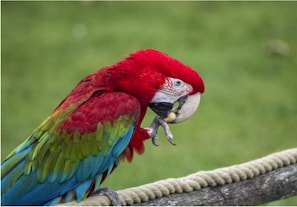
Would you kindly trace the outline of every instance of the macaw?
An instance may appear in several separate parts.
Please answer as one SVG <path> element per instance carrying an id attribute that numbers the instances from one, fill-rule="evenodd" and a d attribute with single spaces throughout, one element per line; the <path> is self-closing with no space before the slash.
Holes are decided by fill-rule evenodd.
<path id="1" fill-rule="evenodd" d="M 1 164 L 1 205 L 54 205 L 75 200 L 79 202 L 98 190 L 100 185 L 104 180 L 118 165 L 121 158 L 132 160 L 134 151 L 141 155 L 144 150 L 144 141 L 150 138 L 156 146 L 157 130 L 159 126 L 163 127 L 168 140 L 173 144 L 172 136 L 167 123 L 178 123 L 187 119 L 196 111 L 200 102 L 200 97 L 204 90 L 204 84 L 200 75 L 193 69 L 168 55 L 153 49 L 145 49 L 136 51 L 117 63 L 100 69 L 84 78 L 56 108 L 51 115 L 29 135 L 27 139 L 9 154 Z M 148 107 L 156 113 L 156 117 L 150 126 L 142 129 L 141 124 Z"/>

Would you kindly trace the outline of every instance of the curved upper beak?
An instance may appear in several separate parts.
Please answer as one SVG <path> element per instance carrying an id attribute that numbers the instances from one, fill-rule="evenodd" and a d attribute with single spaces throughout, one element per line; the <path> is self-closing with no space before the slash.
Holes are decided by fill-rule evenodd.
<path id="1" fill-rule="evenodd" d="M 180 102 L 180 104 L 178 108 L 177 109 L 176 116 L 176 120 L 175 118 L 174 123 L 178 123 L 186 120 L 192 116 L 196 111 L 198 108 L 200 103 L 200 99 L 201 97 L 200 93 L 195 93 L 197 94 L 190 95 L 186 97 L 186 99 L 182 102 Z"/>
<path id="2" fill-rule="evenodd" d="M 177 108 L 173 108 L 173 107 L 175 103 L 164 102 L 154 103 L 150 103 L 149 107 L 157 114 L 163 119 L 166 119 L 169 115 L 169 114 L 173 113 L 175 114 L 173 118 L 169 119 L 171 121 L 166 121 L 169 123 L 178 123 L 186 120 L 192 116 L 196 111 L 199 106 L 201 96 L 199 92 L 198 93 L 190 95 L 186 95 L 179 98 L 176 102 L 178 102 L 178 106 Z"/>

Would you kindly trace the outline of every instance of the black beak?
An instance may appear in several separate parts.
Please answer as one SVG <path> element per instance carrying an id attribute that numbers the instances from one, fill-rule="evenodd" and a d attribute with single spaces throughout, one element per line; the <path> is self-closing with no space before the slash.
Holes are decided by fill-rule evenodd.
<path id="1" fill-rule="evenodd" d="M 158 115 L 163 119 L 167 117 L 167 115 L 172 108 L 173 108 L 173 104 L 171 103 L 165 102 L 162 102 L 158 103 L 150 103 L 149 107 Z"/>
<path id="2" fill-rule="evenodd" d="M 186 96 L 183 96 L 180 98 L 178 100 L 179 105 L 177 109 L 176 110 L 177 112 L 182 108 L 186 101 L 188 96 L 184 95 Z"/>
<path id="3" fill-rule="evenodd" d="M 149 106 L 153 111 L 163 119 L 167 117 L 169 112 L 173 110 L 174 103 L 162 102 L 158 102 L 160 103 L 150 103 Z M 182 107 L 186 101 L 187 100 L 187 96 L 182 96 L 182 97 L 177 100 L 177 102 L 179 103 L 178 107 L 174 110 L 178 115 L 178 112 Z"/>

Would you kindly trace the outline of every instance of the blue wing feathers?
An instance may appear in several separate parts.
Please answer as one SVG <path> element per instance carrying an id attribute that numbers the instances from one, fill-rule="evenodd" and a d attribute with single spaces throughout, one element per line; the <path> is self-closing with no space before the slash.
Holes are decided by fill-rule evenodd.
<path id="1" fill-rule="evenodd" d="M 112 151 L 112 155 L 117 158 L 119 157 L 119 156 L 127 146 L 130 140 L 130 139 L 132 136 L 134 129 L 135 128 L 131 125 L 128 130 L 126 134 L 122 137 L 120 139 L 116 144 L 113 149 Z"/>
<path id="2" fill-rule="evenodd" d="M 87 181 L 86 181 L 78 186 L 78 187 L 75 188 L 76 195 L 76 199 L 79 201 L 81 201 L 84 197 L 86 195 L 85 193 L 90 187 L 93 181 L 94 180 L 89 180 Z"/>
<path id="3" fill-rule="evenodd" d="M 95 182 L 94 191 L 97 191 L 98 190 L 102 180 L 102 174 L 101 174 L 97 176 Z"/>
<path id="4" fill-rule="evenodd" d="M 24 175 L 23 171 L 25 164 L 25 160 L 24 158 L 17 162 L 13 169 L 12 169 L 2 177 L 2 205 L 20 205 L 24 204 L 29 205 L 53 205 L 60 201 L 60 200 L 64 194 L 64 201 L 70 201 L 75 197 L 71 189 L 74 189 L 77 201 L 79 202 L 85 197 L 86 193 L 93 183 L 95 184 L 94 189 L 98 189 L 102 179 L 102 174 L 107 171 L 107 175 L 109 174 L 117 161 L 119 156 L 127 146 L 133 133 L 134 127 L 132 124 L 125 135 L 118 139 L 118 141 L 113 148 L 106 153 L 99 152 L 97 156 L 91 155 L 80 161 L 77 167 L 77 171 L 74 171 L 67 175 L 63 174 L 58 178 L 61 175 L 55 174 L 49 175 L 43 183 L 38 183 L 38 178 L 39 169 L 31 172 L 29 175 Z M 29 147 L 24 150 L 19 152 L 19 156 L 24 156 L 29 151 Z M 51 160 L 52 162 L 56 161 L 59 162 L 59 157 Z M 9 159 L 2 164 L 7 166 L 9 163 Z M 19 178 L 15 183 L 14 180 L 17 176 Z M 73 165 L 70 160 L 68 165 Z M 66 161 L 65 167 L 66 169 L 67 162 Z M 62 181 L 64 185 L 60 185 Z M 27 188 L 24 190 L 23 186 Z M 7 190 L 10 186 L 12 187 Z"/>
<path id="5" fill-rule="evenodd" d="M 67 193 L 64 199 L 65 202 L 69 202 L 73 200 L 74 200 L 75 196 L 74 192 L 71 191 Z"/>
<path id="6" fill-rule="evenodd" d="M 59 137 L 55 137 L 52 133 L 54 129 L 41 128 L 42 130 L 35 130 L 27 140 L 13 151 L 1 164 L 1 205 L 54 205 L 62 201 L 67 202 L 74 199 L 78 202 L 85 198 L 90 191 L 97 190 L 106 176 L 110 174 L 113 168 L 118 164 L 120 155 L 128 145 L 133 134 L 135 124 L 139 117 L 140 107 L 139 101 L 135 98 L 129 95 L 116 96 L 112 94 L 116 101 L 125 103 L 127 98 L 132 104 L 127 106 L 126 110 L 116 112 L 122 113 L 124 119 L 118 119 L 117 124 L 113 125 L 109 122 L 105 123 L 98 123 L 96 132 L 82 142 L 88 139 L 96 139 L 96 145 L 85 148 L 78 142 L 76 146 L 61 141 Z M 50 123 L 49 128 L 56 124 Z M 46 121 L 40 126 L 45 126 Z M 112 115 L 115 111 L 110 111 Z"/>

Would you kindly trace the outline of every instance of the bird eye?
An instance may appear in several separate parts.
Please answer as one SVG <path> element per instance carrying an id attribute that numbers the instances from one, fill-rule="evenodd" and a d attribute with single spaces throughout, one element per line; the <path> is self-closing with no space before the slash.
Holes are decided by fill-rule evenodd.
<path id="1" fill-rule="evenodd" d="M 182 81 L 178 79 L 177 78 L 174 82 L 175 86 L 181 86 L 183 82 L 184 81 Z"/>

